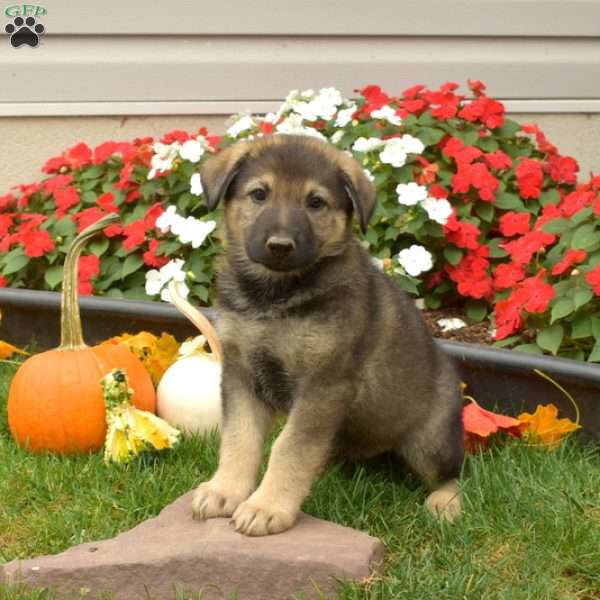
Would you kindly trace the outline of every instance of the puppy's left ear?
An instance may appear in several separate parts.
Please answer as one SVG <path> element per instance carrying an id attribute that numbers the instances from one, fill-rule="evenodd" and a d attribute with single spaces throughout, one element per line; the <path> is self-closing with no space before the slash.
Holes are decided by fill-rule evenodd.
<path id="1" fill-rule="evenodd" d="M 251 142 L 243 141 L 239 141 L 208 160 L 203 166 L 200 171 L 200 176 L 204 193 L 209 211 L 214 210 L 221 200 L 226 197 L 228 189 L 248 155 L 252 146 Z"/>
<path id="2" fill-rule="evenodd" d="M 374 185 L 367 177 L 359 163 L 354 159 L 345 154 L 341 153 L 338 163 L 341 169 L 344 182 L 345 189 L 352 203 L 353 209 L 363 234 L 366 233 L 367 227 L 376 205 L 376 191 Z"/>

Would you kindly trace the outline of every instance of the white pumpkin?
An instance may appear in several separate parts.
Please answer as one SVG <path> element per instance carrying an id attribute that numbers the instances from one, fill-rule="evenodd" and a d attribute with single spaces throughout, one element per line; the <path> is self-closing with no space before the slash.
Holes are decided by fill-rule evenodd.
<path id="1" fill-rule="evenodd" d="M 221 418 L 221 395 L 220 391 L 221 373 L 221 363 L 207 353 L 195 353 L 180 358 L 167 369 L 159 383 L 157 391 L 157 414 L 171 425 L 189 433 L 205 433 L 220 426 Z"/>
<path id="2" fill-rule="evenodd" d="M 221 347 L 214 328 L 207 319 L 178 293 L 177 285 L 173 280 L 169 285 L 170 299 L 177 309 L 196 325 L 202 334 L 191 341 L 181 345 L 180 351 L 181 357 L 167 369 L 159 383 L 157 391 L 157 414 L 171 425 L 190 433 L 205 433 L 220 426 L 221 418 Z M 204 346 L 207 341 L 211 350 L 210 354 L 204 351 Z"/>

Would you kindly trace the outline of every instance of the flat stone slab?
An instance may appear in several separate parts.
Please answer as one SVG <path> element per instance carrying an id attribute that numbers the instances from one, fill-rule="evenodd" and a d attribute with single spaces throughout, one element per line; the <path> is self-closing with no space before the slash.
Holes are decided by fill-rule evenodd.
<path id="1" fill-rule="evenodd" d="M 177 590 L 193 593 L 203 592 L 203 600 L 237 598 L 241 600 L 288 599 L 301 592 L 308 598 L 323 598 L 334 594 L 343 580 L 364 581 L 383 558 L 383 545 L 379 540 L 364 533 L 303 514 L 292 529 L 280 534 L 256 538 L 247 537 L 237 533 L 229 526 L 229 519 L 212 519 L 205 522 L 193 521 L 191 514 L 192 491 L 165 507 L 159 515 L 112 539 L 82 544 L 57 555 L 44 556 L 29 560 L 15 560 L 0 567 L 0 581 L 6 584 L 19 583 L 34 587 L 46 587 L 56 590 L 62 596 L 78 597 L 82 588 L 90 589 L 85 599 L 95 599 L 107 592 L 112 593 L 115 600 L 174 600 Z"/>

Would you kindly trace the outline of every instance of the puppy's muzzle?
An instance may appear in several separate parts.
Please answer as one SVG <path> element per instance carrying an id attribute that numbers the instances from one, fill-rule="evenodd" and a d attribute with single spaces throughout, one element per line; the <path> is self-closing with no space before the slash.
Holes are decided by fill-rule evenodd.
<path id="1" fill-rule="evenodd" d="M 296 250 L 296 244 L 293 238 L 273 235 L 268 238 L 265 245 L 267 252 L 269 252 L 274 259 L 279 260 L 288 258 Z"/>

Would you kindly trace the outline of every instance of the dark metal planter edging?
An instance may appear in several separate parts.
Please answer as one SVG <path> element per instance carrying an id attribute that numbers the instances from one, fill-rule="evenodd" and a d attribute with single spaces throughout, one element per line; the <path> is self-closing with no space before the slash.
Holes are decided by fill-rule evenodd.
<path id="1" fill-rule="evenodd" d="M 583 437 L 600 441 L 600 366 L 573 360 L 532 355 L 478 345 L 437 340 L 456 362 L 469 393 L 484 407 L 511 415 L 516 415 L 524 411 L 533 412 L 538 404 L 554 403 L 559 409 L 560 415 L 575 419 L 575 411 L 570 401 L 554 386 L 534 371 L 541 371 L 563 386 L 574 398 L 579 408 Z M 80 304 L 85 340 L 92 345 L 117 334 L 145 330 L 158 334 L 167 331 L 180 340 L 197 333 L 193 325 L 171 305 L 157 302 L 124 300 L 95 297 L 81 297 Z M 60 294 L 52 292 L 12 289 L 0 289 L 0 339 L 19 345 L 35 343 L 39 350 L 57 346 L 59 342 Z M 201 309 L 211 321 L 216 317 L 214 309 Z"/>

